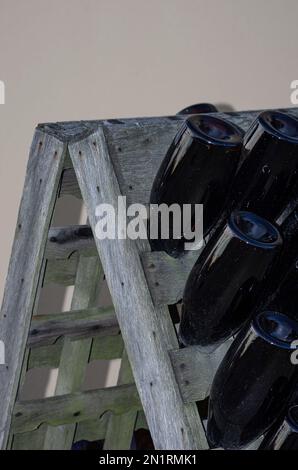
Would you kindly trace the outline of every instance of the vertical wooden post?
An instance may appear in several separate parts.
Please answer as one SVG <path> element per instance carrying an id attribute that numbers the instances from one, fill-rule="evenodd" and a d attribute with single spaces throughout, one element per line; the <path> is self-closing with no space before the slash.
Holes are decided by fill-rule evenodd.
<path id="1" fill-rule="evenodd" d="M 58 376 L 55 394 L 60 395 L 67 394 L 73 392 L 80 391 L 84 380 L 86 367 L 89 359 L 92 342 L 92 338 L 87 338 L 79 340 L 72 340 L 66 337 L 63 346 L 59 366 Z M 97 256 L 93 257 L 86 257 L 80 256 L 71 307 L 72 310 L 87 308 L 95 305 L 100 285 L 100 280 L 102 276 L 102 270 L 100 262 Z M 71 449 L 75 432 L 76 424 L 69 424 L 55 427 L 48 427 L 45 436 L 43 448 L 51 450 L 55 449 L 60 450 L 67 449 Z"/>

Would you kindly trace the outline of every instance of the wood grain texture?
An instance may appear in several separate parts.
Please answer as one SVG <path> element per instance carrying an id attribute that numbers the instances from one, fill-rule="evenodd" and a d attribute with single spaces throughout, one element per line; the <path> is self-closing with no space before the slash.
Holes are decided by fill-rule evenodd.
<path id="1" fill-rule="evenodd" d="M 74 285 L 75 279 L 78 263 L 79 258 L 78 253 L 74 252 L 68 259 L 53 259 L 47 260 L 45 273 L 43 282 L 43 286 L 51 284 L 55 284 L 67 286 Z"/>
<path id="2" fill-rule="evenodd" d="M 6 366 L 0 366 L 0 400 L 1 404 L 0 425 L 0 447 L 5 448 L 8 435 L 12 410 L 19 381 L 27 336 L 39 279 L 48 228 L 52 214 L 65 153 L 65 146 L 58 140 L 37 130 L 34 136 L 30 152 L 23 195 L 18 216 L 17 226 L 9 266 L 0 318 L 0 339 L 4 341 L 6 352 Z"/>
<path id="3" fill-rule="evenodd" d="M 43 124 L 42 128 L 62 140 L 70 142 L 80 140 L 81 136 L 101 126 L 105 128 L 106 136 L 110 155 L 112 159 L 118 179 L 121 192 L 127 196 L 128 203 L 136 202 L 145 204 L 149 202 L 150 193 L 153 181 L 160 164 L 165 155 L 168 148 L 176 133 L 187 116 L 169 116 L 167 117 L 139 118 L 96 121 L 89 121 L 49 124 Z M 216 116 L 223 118 L 236 124 L 246 131 L 254 120 L 262 110 L 225 113 L 216 113 Z M 67 178 L 68 192 L 74 194 L 78 193 L 78 189 L 74 170 L 70 169 Z M 298 117 L 298 108 L 288 108 L 280 110 Z"/>
<path id="4" fill-rule="evenodd" d="M 174 374 L 168 351 L 178 346 L 173 327 L 170 323 L 169 315 L 166 308 L 154 308 L 140 259 L 137 243 L 127 239 L 121 240 L 95 240 L 113 300 L 116 313 L 134 375 L 154 442 L 157 449 L 185 449 L 206 448 L 207 444 L 204 431 L 195 404 L 184 404 Z M 100 129 L 84 140 L 69 145 L 69 151 L 87 210 L 90 225 L 94 234 L 96 224 L 95 209 L 100 202 L 112 204 L 116 208 L 120 190 L 109 155 L 103 130 Z"/>
<path id="5" fill-rule="evenodd" d="M 34 430 L 43 423 L 53 426 L 58 426 L 67 423 L 69 424 L 83 421 L 93 419 L 98 416 L 98 418 L 109 410 L 117 414 L 121 414 L 131 410 L 138 410 L 142 408 L 135 385 L 125 385 L 69 394 L 56 396 L 32 401 L 17 402 L 13 414 L 12 428 L 15 433 L 19 433 Z"/>
<path id="6" fill-rule="evenodd" d="M 74 441 L 75 442 L 82 440 L 87 440 L 91 442 L 98 440 L 103 440 L 105 439 L 108 422 L 112 413 L 108 411 L 102 415 L 99 419 L 92 419 L 83 421 L 77 424 Z"/>
<path id="7" fill-rule="evenodd" d="M 94 256 L 97 252 L 92 232 L 90 226 L 84 226 L 54 227 L 50 229 L 48 239 L 46 250 L 46 255 L 48 262 L 45 278 L 45 284 L 52 282 L 57 282 L 61 284 L 68 284 L 74 282 L 74 274 L 77 263 L 77 255 L 84 256 Z M 149 288 L 155 305 L 164 305 L 173 304 L 181 299 L 186 280 L 193 265 L 196 261 L 200 254 L 200 251 L 193 251 L 177 259 L 171 257 L 164 252 L 149 252 L 141 253 L 141 257 Z"/>
<path id="8" fill-rule="evenodd" d="M 121 334 L 112 336 L 97 337 L 93 338 L 90 356 L 90 361 L 99 360 L 109 360 L 121 358 L 123 347 L 123 342 Z M 45 367 L 58 368 L 63 344 L 63 338 L 60 339 L 53 345 L 41 346 L 30 349 L 30 352 L 28 360 L 28 370 L 39 367 Z"/>
<path id="9" fill-rule="evenodd" d="M 223 357 L 226 353 L 233 341 L 232 338 L 224 343 L 212 353 L 203 353 L 199 347 L 195 346 L 175 350 L 170 352 L 171 358 L 181 393 L 185 402 L 191 402 L 203 400 L 209 395 L 212 382 L 217 369 Z"/>
<path id="10" fill-rule="evenodd" d="M 72 225 L 74 226 L 56 227 L 51 227 L 49 231 L 45 257 L 48 259 L 65 259 L 70 258 L 73 253 L 76 252 L 81 256 L 97 256 L 97 252 L 91 228 L 87 225 Z"/>
<path id="11" fill-rule="evenodd" d="M 141 253 L 141 258 L 148 285 L 153 301 L 156 306 L 175 304 L 182 298 L 186 281 L 191 270 L 200 255 L 202 250 L 198 250 L 192 251 L 179 258 L 170 257 L 166 252 L 145 252 Z"/>
<path id="12" fill-rule="evenodd" d="M 133 410 L 129 410 L 128 412 L 120 415 L 116 415 L 112 413 L 107 424 L 107 427 L 104 445 L 104 450 L 129 450 L 130 448 L 137 418 L 137 411 Z M 121 365 L 117 384 L 120 385 L 132 383 L 134 382 L 133 376 L 126 351 L 124 350 L 122 357 Z"/>
<path id="13" fill-rule="evenodd" d="M 59 365 L 55 394 L 60 395 L 80 391 L 84 382 L 86 367 L 89 360 L 92 343 L 92 337 L 71 341 L 69 337 L 65 337 L 63 343 Z M 80 257 L 77 271 L 74 291 L 71 306 L 72 309 L 82 309 L 94 306 L 97 299 L 103 275 L 101 265 L 97 256 L 93 257 Z M 67 425 L 63 424 L 62 426 L 52 427 L 48 428 L 45 435 L 43 448 L 49 450 L 58 449 L 56 450 L 71 449 L 75 433 L 76 424 Z"/>
<path id="14" fill-rule="evenodd" d="M 95 307 L 81 310 L 74 310 L 58 314 L 54 314 L 34 316 L 31 323 L 27 344 L 28 347 L 37 347 L 43 345 L 55 343 L 59 337 L 66 336 L 75 339 L 81 339 L 86 337 L 105 336 L 116 335 L 120 332 L 116 316 L 113 307 L 103 308 Z"/>
<path id="15" fill-rule="evenodd" d="M 159 118 L 74 122 L 39 125 L 31 149 L 24 191 L 0 319 L 0 338 L 8 341 L 7 368 L 0 366 L 0 398 L 4 404 L 0 425 L 0 447 L 5 448 L 11 413 L 21 372 L 26 340 L 36 292 L 47 231 L 56 195 L 71 194 L 86 199 L 93 232 L 96 222 L 94 211 L 99 202 L 116 203 L 117 195 L 126 194 L 129 202 L 148 203 L 153 179 L 169 145 L 185 117 L 174 116 Z M 205 448 L 206 441 L 200 420 L 193 404 L 185 404 L 207 394 L 209 385 L 223 351 L 207 357 L 190 347 L 180 351 L 166 308 L 157 306 L 175 302 L 179 299 L 196 254 L 175 264 L 163 254 L 150 254 L 146 243 L 117 242 L 116 246 L 95 240 L 102 255 L 105 267 L 114 264 L 109 270 L 107 278 L 116 304 L 116 311 L 124 336 L 155 443 L 157 448 Z M 48 260 L 43 284 L 56 282 L 66 285 L 74 283 L 80 257 L 94 255 L 94 245 L 91 238 L 78 237 L 65 243 L 53 239 L 47 242 Z M 47 362 L 57 363 L 64 343 L 56 339 L 56 344 L 32 349 L 27 353 L 28 367 Z M 101 343 L 106 340 L 110 346 L 109 354 L 120 354 L 122 340 L 120 336 L 110 336 L 93 340 L 90 358 L 103 353 Z M 247 130 L 260 111 L 217 114 Z M 70 143 L 71 157 L 65 165 L 65 143 Z M 298 109 L 290 108 L 287 112 L 298 117 Z M 148 344 L 143 344 L 142 331 L 146 332 Z M 39 443 L 39 437 L 34 433 L 34 442 Z M 56 417 L 55 425 L 64 424 Z M 173 290 L 168 287 L 175 278 Z M 170 384 L 169 390 L 165 390 L 164 383 Z M 68 337 L 70 348 L 74 341 Z M 72 252 L 66 251 L 70 248 L 75 248 Z"/>

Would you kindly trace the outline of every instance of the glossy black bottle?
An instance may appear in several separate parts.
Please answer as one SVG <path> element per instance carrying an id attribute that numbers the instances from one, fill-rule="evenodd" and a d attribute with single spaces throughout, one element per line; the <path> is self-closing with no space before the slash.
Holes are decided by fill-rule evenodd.
<path id="1" fill-rule="evenodd" d="M 212 237 L 202 254 L 194 266 L 187 281 L 183 298 L 182 314 L 179 333 L 181 342 L 185 345 L 195 344 L 212 349 L 236 332 L 244 322 L 248 319 L 257 303 L 259 293 L 269 274 L 282 245 L 282 239 L 277 228 L 266 220 L 252 213 L 243 211 L 237 211 L 232 213 L 226 225 L 217 235 Z"/>
<path id="2" fill-rule="evenodd" d="M 218 112 L 218 110 L 213 104 L 207 103 L 198 103 L 189 106 L 183 109 L 176 114 L 181 115 L 200 114 L 207 113 L 213 113 Z"/>
<path id="3" fill-rule="evenodd" d="M 150 200 L 151 204 L 165 204 L 170 205 L 176 203 L 182 208 L 182 204 L 204 204 L 204 236 L 208 233 L 218 220 L 225 206 L 228 194 L 228 190 L 237 168 L 239 160 L 243 133 L 239 128 L 221 119 L 206 115 L 193 115 L 186 120 L 170 147 L 153 183 Z M 175 239 L 172 222 L 169 231 L 170 235 L 169 239 L 162 239 L 159 232 L 157 239 L 153 239 L 149 233 L 149 239 L 153 251 L 164 251 L 175 257 L 184 252 L 185 238 L 182 231 Z M 181 216 L 181 227 L 183 218 Z M 190 226 L 194 225 L 192 220 Z"/>
<path id="4" fill-rule="evenodd" d="M 282 278 L 276 290 L 275 291 L 269 290 L 265 297 L 260 302 L 260 306 L 258 310 L 266 308 L 266 309 L 273 310 L 281 311 L 288 316 L 298 321 L 298 257 L 296 261 L 295 258 L 292 264 Z"/>
<path id="5" fill-rule="evenodd" d="M 288 410 L 286 416 L 283 421 L 276 426 L 272 427 L 268 432 L 264 438 L 258 450 L 298 450 L 298 405 L 292 405 Z"/>
<path id="6" fill-rule="evenodd" d="M 298 321 L 298 232 L 298 212 L 296 208 L 279 228 L 283 239 L 283 244 L 280 255 L 268 280 L 267 286 L 264 289 L 259 305 L 257 305 L 256 311 L 267 310 L 274 310 L 281 311 L 286 315 Z"/>
<path id="7" fill-rule="evenodd" d="M 283 416 L 288 400 L 297 384 L 298 374 L 298 368 L 290 360 L 294 347 L 292 342 L 298 340 L 298 323 L 277 312 L 266 311 L 257 315 L 250 324 L 241 331 L 226 354 L 215 376 L 210 394 L 207 436 L 210 446 L 228 449 L 238 449 L 246 446 L 263 434 Z"/>
<path id="8" fill-rule="evenodd" d="M 298 120 L 290 115 L 275 111 L 262 112 L 245 135 L 243 141 L 243 150 L 241 158 L 241 164 L 234 181 L 233 188 L 233 199 L 236 209 L 252 211 L 272 221 L 277 221 L 282 215 L 288 206 L 298 194 Z"/>

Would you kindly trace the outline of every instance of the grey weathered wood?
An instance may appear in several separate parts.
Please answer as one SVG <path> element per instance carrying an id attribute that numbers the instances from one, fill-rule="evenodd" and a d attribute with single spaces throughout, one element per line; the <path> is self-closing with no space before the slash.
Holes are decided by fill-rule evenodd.
<path id="1" fill-rule="evenodd" d="M 51 227 L 49 232 L 45 255 L 47 259 L 62 259 L 69 258 L 75 251 L 81 256 L 93 256 L 97 255 L 97 252 L 91 228 L 87 225 L 77 225 L 75 226 L 55 227 Z"/>
<path id="2" fill-rule="evenodd" d="M 1 404 L 0 425 L 0 447 L 5 448 L 9 430 L 11 411 L 15 398 L 19 380 L 29 326 L 36 293 L 48 228 L 52 213 L 65 153 L 65 146 L 58 140 L 37 130 L 33 138 L 27 170 L 23 195 L 19 212 L 16 231 L 8 273 L 1 312 L 0 327 L 0 339 L 4 341 L 6 350 L 6 366 L 0 366 L 0 400 Z"/>
<path id="3" fill-rule="evenodd" d="M 58 284 L 66 286 L 74 285 L 75 279 L 78 263 L 79 257 L 76 252 L 68 259 L 57 259 L 47 260 L 46 268 L 44 277 L 43 286 L 50 284 Z"/>
<path id="4" fill-rule="evenodd" d="M 98 440 L 103 440 L 105 439 L 108 422 L 112 413 L 108 411 L 103 414 L 97 419 L 86 420 L 78 423 L 75 434 L 74 441 L 75 442 L 82 440 L 87 440 L 91 442 Z"/>
<path id="5" fill-rule="evenodd" d="M 141 253 L 141 259 L 151 295 L 155 305 L 165 305 L 174 304 L 181 300 L 186 281 L 191 270 L 194 264 L 198 258 L 202 250 L 198 250 L 192 251 L 179 258 L 170 257 L 166 252 L 147 252 Z"/>
<path id="6" fill-rule="evenodd" d="M 137 412 L 134 410 L 129 410 L 128 412 L 120 415 L 111 414 L 110 418 L 108 422 L 104 445 L 104 449 L 109 450 L 124 450 L 130 449 L 134 430 L 137 418 Z M 121 365 L 118 380 L 118 385 L 133 383 L 133 376 L 126 351 L 124 350 L 122 357 Z"/>
<path id="7" fill-rule="evenodd" d="M 95 239 L 114 304 L 118 320 L 129 358 L 156 449 L 191 449 L 207 447 L 206 438 L 195 404 L 184 404 L 175 377 L 168 351 L 178 346 L 173 329 L 170 325 L 168 313 L 165 308 L 154 308 L 140 259 L 137 244 L 130 240 L 101 240 Z M 115 175 L 102 129 L 98 129 L 91 137 L 69 145 L 69 150 L 86 207 L 90 225 L 94 233 L 96 224 L 95 209 L 100 202 L 111 203 L 116 209 L 120 189 Z"/>
<path id="8" fill-rule="evenodd" d="M 43 441 L 46 429 L 46 425 L 42 425 L 34 431 L 30 431 L 21 433 L 14 434 L 12 444 L 12 450 L 38 450 L 42 449 L 43 445 Z"/>
<path id="9" fill-rule="evenodd" d="M 85 421 L 80 422 L 77 427 L 75 437 L 75 442 L 84 439 L 91 441 L 100 440 L 105 440 L 106 435 L 107 426 L 112 413 L 108 411 L 102 415 L 100 419 L 96 419 Z M 148 425 L 143 411 L 138 411 L 135 426 L 135 430 L 141 429 L 148 429 Z M 125 432 L 125 427 L 121 429 Z M 118 416 L 121 417 L 121 415 Z"/>
<path id="10" fill-rule="evenodd" d="M 163 252 L 146 252 L 141 254 L 142 261 L 150 291 L 155 304 L 160 305 L 174 304 L 181 299 L 186 280 L 192 267 L 199 255 L 201 251 L 193 251 L 177 259 L 171 257 Z M 46 251 L 46 256 L 52 263 L 48 265 L 45 280 L 46 283 L 60 280 L 60 283 L 68 283 L 73 282 L 73 273 L 75 266 L 72 268 L 68 261 L 63 262 L 61 259 L 74 258 L 77 253 L 82 256 L 94 256 L 97 252 L 92 232 L 90 226 L 84 226 L 55 227 L 50 229 Z M 62 276 L 66 277 L 61 280 Z"/>
<path id="11" fill-rule="evenodd" d="M 134 384 L 125 385 L 69 394 L 56 396 L 37 400 L 17 402 L 13 414 L 12 429 L 16 433 L 31 431 L 37 428 L 40 424 L 45 423 L 52 426 L 58 426 L 67 423 L 69 424 L 86 420 L 94 419 L 95 415 L 99 417 L 108 410 L 110 410 L 117 414 L 125 413 L 130 410 L 141 410 L 141 405 L 135 385 Z"/>
<path id="12" fill-rule="evenodd" d="M 185 402 L 192 402 L 205 399 L 209 394 L 212 382 L 217 369 L 222 359 L 229 348 L 233 340 L 231 339 L 224 343 L 212 353 L 203 353 L 199 347 L 195 346 L 175 350 L 170 352 L 170 354 L 178 384 L 182 395 Z"/>
<path id="13" fill-rule="evenodd" d="M 112 307 L 104 308 L 93 307 L 88 309 L 80 310 L 75 310 L 58 314 L 54 314 L 34 316 L 31 323 L 28 339 L 27 346 L 31 348 L 56 342 L 58 337 L 63 336 L 79 339 L 87 337 L 106 336 L 119 334 L 119 328 L 116 316 Z"/>
<path id="14" fill-rule="evenodd" d="M 89 360 L 92 343 L 92 338 L 88 338 L 72 341 L 65 336 L 62 348 L 55 394 L 58 395 L 80 391 L 84 382 L 86 366 Z M 97 257 L 80 257 L 71 307 L 73 309 L 81 309 L 91 307 L 96 303 L 100 286 L 100 282 L 103 276 L 101 265 Z M 71 449 L 75 432 L 75 424 L 68 425 L 54 427 L 49 427 L 46 432 L 43 449 Z"/>
<path id="15" fill-rule="evenodd" d="M 110 154 L 116 171 L 121 192 L 127 196 L 127 202 L 148 203 L 153 180 L 160 164 L 171 142 L 186 116 L 171 116 L 165 117 L 126 119 L 103 121 L 88 121 L 73 123 L 42 124 L 43 129 L 63 140 L 71 142 L 79 139 L 84 133 L 91 132 L 99 126 L 104 127 Z M 247 130 L 253 121 L 262 110 L 250 111 L 226 113 L 218 113 L 216 115 L 232 122 Z M 68 176 L 70 193 L 74 194 L 78 191 L 74 171 L 70 169 Z M 298 108 L 289 108 L 280 110 L 298 117 Z"/>
<path id="16" fill-rule="evenodd" d="M 123 340 L 120 334 L 113 336 L 96 337 L 93 339 L 90 356 L 90 362 L 96 360 L 110 360 L 120 358 L 123 350 Z M 28 370 L 39 367 L 45 367 L 58 368 L 63 344 L 59 339 L 55 344 L 51 345 L 43 346 L 31 349 L 30 351 L 28 363 Z"/>

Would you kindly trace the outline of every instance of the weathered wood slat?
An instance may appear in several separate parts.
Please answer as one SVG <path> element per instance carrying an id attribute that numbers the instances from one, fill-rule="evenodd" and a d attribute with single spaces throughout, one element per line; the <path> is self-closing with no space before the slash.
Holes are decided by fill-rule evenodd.
<path id="1" fill-rule="evenodd" d="M 46 251 L 46 257 L 52 262 L 48 266 L 45 279 L 46 283 L 55 281 L 65 284 L 73 283 L 75 266 L 77 262 L 75 251 L 81 256 L 94 256 L 97 252 L 92 232 L 90 226 L 84 226 L 56 227 L 50 229 Z M 142 261 L 151 294 L 156 305 L 164 305 L 176 303 L 181 298 L 187 277 L 193 265 L 201 252 L 193 251 L 178 259 L 173 258 L 163 252 L 146 252 L 141 254 Z M 67 261 L 61 261 L 71 256 L 73 257 L 73 264 Z"/>
<path id="2" fill-rule="evenodd" d="M 80 190 L 78 185 L 77 182 L 73 168 L 68 168 L 63 170 L 61 178 L 61 182 L 59 194 L 59 197 L 66 196 L 73 196 L 79 199 L 81 199 L 82 198 Z"/>
<path id="3" fill-rule="evenodd" d="M 121 240 L 100 240 L 95 239 L 114 304 L 118 320 L 129 358 L 156 449 L 191 449 L 207 447 L 206 438 L 195 404 L 184 404 L 175 378 L 168 351 L 178 346 L 173 330 L 169 322 L 169 316 L 166 308 L 154 308 L 140 259 L 137 243 L 127 239 Z M 95 234 L 96 217 L 95 213 L 97 205 L 102 202 L 111 204 L 116 208 L 120 190 L 109 155 L 103 131 L 99 129 L 89 138 L 69 145 L 69 150 L 87 210 L 90 225 Z M 143 334 L 147 334 L 144 342 Z"/>
<path id="4" fill-rule="evenodd" d="M 77 253 L 75 253 L 68 259 L 62 259 L 48 260 L 46 266 L 45 275 L 44 277 L 43 286 L 50 284 L 58 284 L 66 286 L 74 285 L 75 279 L 78 263 L 79 257 Z"/>
<path id="5" fill-rule="evenodd" d="M 96 419 L 86 420 L 81 422 L 77 425 L 75 434 L 74 441 L 75 442 L 82 440 L 87 440 L 91 442 L 98 440 L 103 440 L 105 439 L 107 427 L 111 413 L 109 410 L 100 417 L 101 418 Z"/>
<path id="6" fill-rule="evenodd" d="M 30 156 L 24 192 L 14 246 L 0 320 L 0 333 L 4 332 L 9 342 L 8 368 L 0 368 L 0 399 L 4 398 L 4 413 L 0 419 L 0 446 L 4 447 L 7 440 L 10 413 L 15 397 L 32 309 L 37 290 L 38 274 L 45 245 L 46 231 L 51 216 L 59 182 L 59 195 L 70 194 L 81 197 L 72 166 L 74 162 L 94 232 L 96 220 L 94 213 L 97 202 L 111 202 L 116 204 L 117 195 L 126 194 L 129 202 L 148 203 L 152 181 L 171 141 L 185 117 L 174 117 L 82 122 L 41 125 L 36 133 Z M 97 246 L 103 257 L 106 268 L 111 260 L 115 265 L 108 272 L 108 280 L 116 305 L 116 310 L 132 362 L 138 387 L 141 393 L 156 447 L 167 448 L 187 448 L 206 447 L 206 440 L 194 405 L 182 403 L 202 398 L 208 393 L 208 388 L 222 351 L 206 357 L 193 348 L 179 349 L 165 308 L 154 308 L 147 287 L 147 283 L 155 306 L 177 302 L 181 296 L 186 278 L 197 254 L 181 260 L 176 264 L 162 255 L 152 262 L 151 254 L 143 253 L 142 266 L 139 259 L 140 251 L 148 251 L 148 245 L 123 241 L 116 241 L 116 248 L 96 240 Z M 95 250 L 90 238 L 86 240 L 50 241 L 47 246 L 49 253 L 44 283 L 55 282 L 70 285 L 74 283 L 79 257 L 92 256 Z M 40 353 L 41 362 L 46 360 L 44 354 L 48 351 L 53 351 L 51 360 L 56 361 L 62 347 L 59 338 L 54 346 L 43 346 L 29 351 L 28 366 L 38 362 L 34 353 Z M 246 130 L 260 111 L 239 113 L 217 114 L 235 123 Z M 112 350 L 122 344 L 122 340 L 116 345 L 117 335 L 94 339 L 90 355 L 104 341 L 110 341 Z M 65 164 L 65 142 L 70 143 L 71 157 Z M 149 345 L 138 343 L 144 329 L 148 337 Z M 73 244 L 75 249 L 67 254 L 68 259 L 60 259 Z M 7 293 L 13 285 L 12 302 L 7 300 Z M 166 380 L 171 393 L 163 390 L 161 386 Z M 39 445 L 38 429 L 32 441 Z M 298 117 L 298 109 L 289 109 L 288 112 Z M 173 289 L 168 289 L 173 275 L 175 280 Z M 84 164 L 84 158 L 87 154 L 90 159 L 88 166 Z M 75 343 L 72 338 L 67 338 L 68 344 Z M 170 418 L 162 415 L 165 411 L 170 413 Z M 76 423 L 80 419 L 75 411 Z M 132 271 L 135 279 L 130 281 Z M 30 439 L 30 432 L 24 441 Z M 2 383 L 7 384 L 3 391 Z M 151 406 L 157 403 L 156 410 Z M 132 333 L 133 341 L 128 337 Z M 61 178 L 62 165 L 64 173 Z"/>
<path id="7" fill-rule="evenodd" d="M 104 413 L 110 410 L 117 414 L 123 414 L 130 410 L 137 410 L 141 409 L 141 405 L 135 385 L 130 384 L 120 386 L 100 389 L 63 395 L 58 395 L 53 397 L 31 401 L 17 402 L 14 409 L 12 426 L 15 433 L 31 431 L 37 428 L 40 424 L 45 423 L 52 426 L 56 426 L 78 422 L 92 419 L 96 416 L 100 417 Z"/>
<path id="8" fill-rule="evenodd" d="M 89 360 L 92 343 L 92 338 L 88 338 L 72 341 L 66 336 L 63 342 L 56 386 L 55 394 L 58 395 L 80 391 L 84 382 L 86 366 Z M 97 299 L 102 278 L 102 268 L 97 256 L 86 258 L 80 256 L 71 306 L 72 309 L 82 309 L 94 306 Z M 46 432 L 44 442 L 44 449 L 71 449 L 76 428 L 75 424 L 68 425 L 64 425 L 56 427 L 49 427 Z"/>
<path id="9" fill-rule="evenodd" d="M 41 425 L 37 430 L 14 434 L 13 439 L 12 446 L 13 450 L 41 450 L 43 446 L 43 442 L 46 430 L 46 425 Z"/>
<path id="10" fill-rule="evenodd" d="M 0 425 L 0 449 L 5 447 L 9 431 L 10 421 L 10 415 L 15 398 L 19 380 L 29 326 L 40 273 L 48 228 L 50 221 L 56 196 L 65 153 L 65 145 L 56 139 L 37 130 L 34 135 L 29 158 L 23 195 L 19 212 L 15 237 L 12 251 L 1 312 L 0 327 L 0 339 L 4 341 L 6 352 L 6 366 L 0 366 L 0 400 L 1 404 Z"/>
<path id="11" fill-rule="evenodd" d="M 85 439 L 90 441 L 101 440 L 105 440 L 108 422 L 112 413 L 110 412 L 106 412 L 98 419 L 80 422 L 77 427 L 75 437 L 75 442 L 81 440 Z M 135 426 L 135 430 L 141 429 L 148 429 L 148 425 L 143 411 L 138 411 Z M 124 434 L 126 431 L 126 427 L 122 428 Z M 121 417 L 121 415 L 118 416 Z"/>
<path id="12" fill-rule="evenodd" d="M 212 382 L 217 369 L 223 357 L 229 348 L 233 340 L 231 339 L 226 342 L 213 352 L 211 353 L 203 353 L 201 349 L 196 346 L 192 346 L 170 352 L 170 354 L 178 384 L 182 395 L 185 402 L 193 402 L 205 399 L 209 395 Z"/>
<path id="13" fill-rule="evenodd" d="M 63 140 L 68 141 L 78 140 L 80 135 L 88 128 L 89 132 L 100 126 L 104 127 L 110 154 L 115 168 L 122 194 L 127 195 L 127 202 L 148 203 L 153 180 L 160 164 L 170 144 L 186 116 L 181 116 L 128 119 L 101 121 L 86 121 L 79 123 L 62 123 L 41 125 L 48 132 Z M 262 110 L 225 113 L 217 113 L 217 115 L 236 124 L 246 130 Z M 74 170 L 70 169 L 67 178 L 67 182 L 62 185 L 62 193 L 65 185 L 69 194 L 78 194 L 78 188 Z M 298 117 L 298 108 L 288 108 L 280 110 Z"/>
<path id="14" fill-rule="evenodd" d="M 73 225 L 75 226 L 55 227 L 51 227 L 49 233 L 45 256 L 46 258 L 51 260 L 56 259 L 68 259 L 75 251 L 81 256 L 97 256 L 97 252 L 91 228 L 87 225 Z"/>
<path id="15" fill-rule="evenodd" d="M 87 337 L 106 336 L 119 334 L 119 328 L 116 316 L 113 308 L 102 308 L 94 307 L 89 309 L 79 310 L 75 310 L 68 312 L 57 314 L 44 315 L 34 316 L 31 322 L 27 345 L 30 348 L 53 343 L 61 336 L 66 336 L 75 339 L 81 339 Z"/>
<path id="16" fill-rule="evenodd" d="M 99 360 L 110 360 L 120 358 L 123 350 L 123 340 L 120 334 L 115 336 L 96 337 L 93 339 L 90 356 L 90 361 Z M 58 340 L 55 344 L 51 345 L 43 346 L 31 349 L 30 351 L 28 363 L 28 370 L 39 367 L 45 367 L 58 368 L 62 349 L 62 341 Z"/>
<path id="17" fill-rule="evenodd" d="M 108 422 L 104 445 L 104 450 L 130 450 L 132 439 L 137 417 L 137 412 L 134 410 L 129 410 L 128 412 L 120 415 L 111 414 L 110 418 Z M 124 350 L 122 357 L 120 372 L 119 371 L 118 385 L 133 383 L 133 376 L 126 351 Z"/>
<path id="18" fill-rule="evenodd" d="M 141 254 L 142 263 L 152 298 L 156 306 L 174 304 L 181 300 L 186 281 L 193 266 L 200 254 L 202 250 L 190 251 L 187 255 L 177 258 L 170 257 L 166 252 L 145 252 Z"/>

